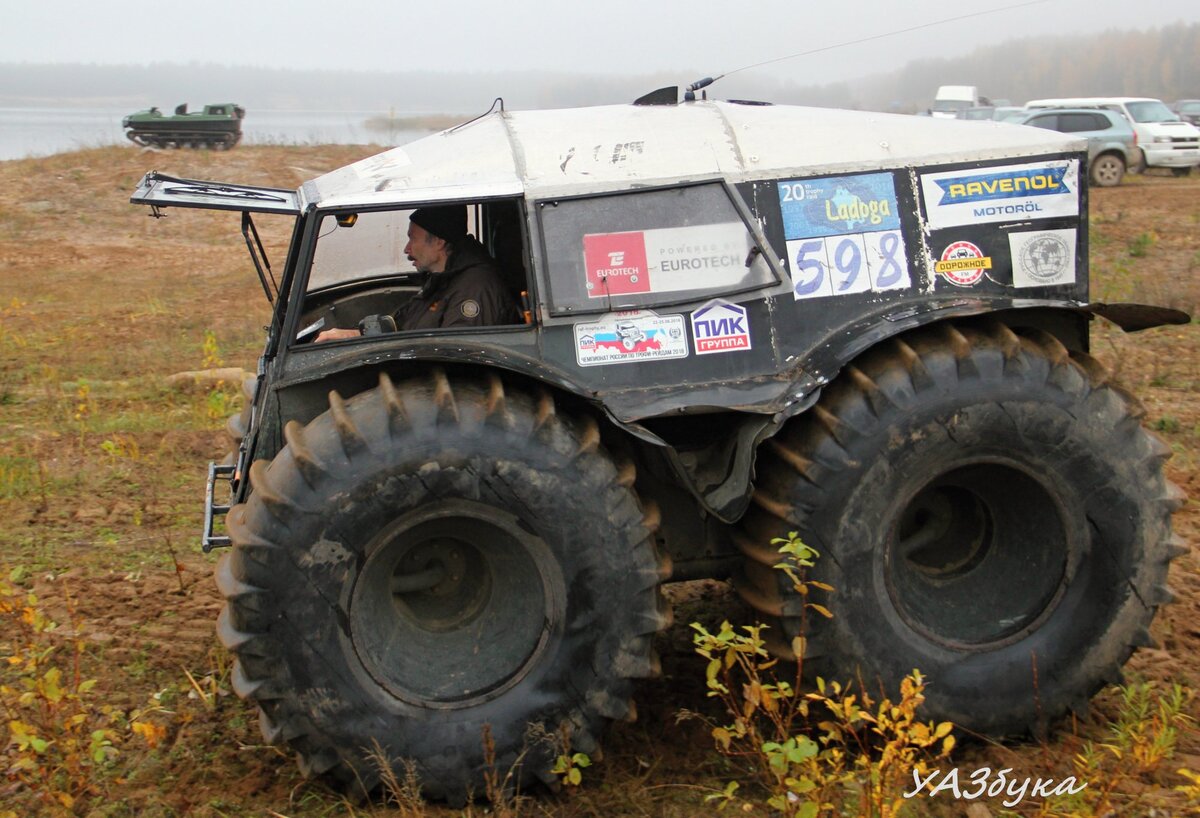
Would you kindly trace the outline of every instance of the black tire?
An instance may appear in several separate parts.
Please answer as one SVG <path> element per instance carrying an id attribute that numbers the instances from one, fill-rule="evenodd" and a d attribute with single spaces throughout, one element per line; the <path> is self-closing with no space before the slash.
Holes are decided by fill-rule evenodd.
<path id="1" fill-rule="evenodd" d="M 253 409 L 253 404 L 257 383 L 257 377 L 253 375 L 247 375 L 242 379 L 241 390 L 243 399 L 241 408 L 237 413 L 231 414 L 226 423 L 225 429 L 230 441 L 231 449 L 222 460 L 222 465 L 236 465 L 239 451 L 242 441 L 249 430 Z"/>
<path id="2" fill-rule="evenodd" d="M 1187 177 L 1191 172 L 1192 168 L 1190 166 L 1186 167 L 1177 167 L 1171 168 L 1172 175 L 1178 178 Z"/>
<path id="3" fill-rule="evenodd" d="M 769 616 L 788 642 L 807 626 L 806 670 L 830 678 L 861 679 L 870 691 L 896 691 L 900 679 L 916 667 L 928 678 L 927 713 L 979 732 L 1001 736 L 1037 731 L 1069 708 L 1079 711 L 1104 683 L 1120 680 L 1120 668 L 1136 646 L 1150 644 L 1148 628 L 1158 606 L 1172 599 L 1164 584 L 1170 558 L 1182 550 L 1170 540 L 1170 516 L 1182 496 L 1161 474 L 1169 448 L 1140 427 L 1137 401 L 1113 385 L 1095 359 L 1068 351 L 1046 332 L 1028 331 L 1018 336 L 1003 324 L 957 328 L 947 324 L 886 342 L 841 373 L 812 410 L 793 421 L 761 454 L 754 503 L 742 523 L 738 538 L 748 558 L 739 584 L 747 601 Z M 835 587 L 833 593 L 812 592 L 834 617 L 802 616 L 801 599 L 773 564 L 779 559 L 768 540 L 790 529 L 821 553 L 813 576 Z"/>
<path id="4" fill-rule="evenodd" d="M 524 751 L 525 784 L 535 776 L 550 784 L 553 755 L 548 742 L 528 743 L 530 724 L 552 733 L 568 724 L 574 749 L 592 753 L 597 732 L 607 718 L 632 719 L 632 679 L 657 674 L 652 636 L 670 622 L 658 589 L 668 567 L 658 559 L 653 536 L 657 511 L 643 512 L 633 490 L 633 464 L 617 467 L 603 450 L 595 420 L 558 415 L 549 394 L 505 393 L 501 379 L 453 381 L 438 369 L 431 378 L 393 383 L 384 375 L 379 387 L 344 402 L 331 392 L 330 409 L 303 428 L 293 421 L 285 429 L 286 446 L 269 466 L 260 460 L 249 470 L 253 494 L 227 516 L 234 548 L 218 566 L 218 583 L 227 600 L 217 631 L 236 658 L 232 679 L 236 693 L 257 702 L 266 739 L 291 744 L 305 773 L 328 773 L 363 792 L 379 783 L 375 741 L 388 761 L 415 760 L 424 795 L 462 803 L 470 792 L 483 793 L 485 724 L 495 742 L 495 769 L 504 774 Z"/>
<path id="5" fill-rule="evenodd" d="M 1092 163 L 1090 175 L 1094 185 L 1102 187 L 1118 186 L 1122 180 L 1126 170 L 1125 163 L 1122 158 L 1114 154 L 1102 154 Z"/>

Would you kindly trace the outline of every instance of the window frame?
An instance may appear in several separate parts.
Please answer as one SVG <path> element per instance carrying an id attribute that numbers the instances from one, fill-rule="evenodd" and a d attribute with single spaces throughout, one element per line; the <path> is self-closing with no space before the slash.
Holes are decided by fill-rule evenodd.
<path id="1" fill-rule="evenodd" d="M 558 319 L 628 310 L 654 310 L 722 297 L 730 297 L 746 293 L 777 288 L 787 277 L 761 226 L 742 197 L 724 176 L 640 187 L 542 198 L 531 201 L 528 207 L 533 211 L 537 235 L 538 267 L 544 276 L 545 310 L 549 318 Z M 608 299 L 597 299 L 597 305 L 583 305 L 579 307 L 561 307 L 555 302 L 554 287 L 554 267 L 547 245 L 547 231 L 543 216 L 544 208 L 563 202 L 573 202 L 606 198 L 635 196 L 639 194 L 718 185 L 732 206 L 765 263 L 770 274 L 770 279 L 734 289 L 725 289 L 714 292 L 680 291 L 676 293 L 662 293 L 662 299 L 651 303 L 614 307 Z"/>

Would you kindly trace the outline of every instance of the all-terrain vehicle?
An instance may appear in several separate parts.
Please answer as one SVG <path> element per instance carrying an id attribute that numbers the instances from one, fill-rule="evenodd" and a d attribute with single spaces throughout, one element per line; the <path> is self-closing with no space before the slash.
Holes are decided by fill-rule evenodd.
<path id="1" fill-rule="evenodd" d="M 295 748 L 304 769 L 370 787 L 380 780 L 375 758 L 415 760 L 425 794 L 460 800 L 486 771 L 481 731 L 489 725 L 500 770 L 517 758 L 534 724 L 551 733 L 568 724 L 574 748 L 589 751 L 607 720 L 632 718 L 632 680 L 657 673 L 653 638 L 671 622 L 659 586 L 672 580 L 728 576 L 765 620 L 781 657 L 807 627 L 806 668 L 890 688 L 915 667 L 929 677 L 928 713 L 992 735 L 1017 734 L 1085 703 L 1148 637 L 1174 553 L 1169 519 L 1181 496 L 1162 476 L 1168 448 L 1139 424 L 1141 410 L 1089 354 L 1089 321 L 1101 314 L 1131 331 L 1188 318 L 1165 308 L 1089 303 L 1086 145 L 1055 132 L 1005 125 L 743 103 L 659 99 L 653 104 L 491 114 L 285 190 L 146 175 L 134 203 L 237 211 L 273 313 L 234 464 L 210 467 L 204 547 L 232 545 L 216 571 L 226 602 L 217 631 L 235 657 L 234 690 L 258 704 L 264 736 Z M 382 331 L 380 321 L 421 284 L 401 249 L 414 207 L 462 202 L 472 231 L 529 305 L 524 323 L 453 330 Z M 794 530 L 821 554 L 812 576 L 835 590 L 812 593 L 834 616 L 807 618 L 770 540 Z M 251 215 L 282 214 L 295 224 L 277 288 Z M 551 781 L 549 751 L 535 744 L 524 769 Z M 363 336 L 315 344 L 317 328 L 363 326 Z"/>
<path id="2" fill-rule="evenodd" d="M 207 148 L 224 150 L 237 145 L 242 136 L 241 127 L 245 112 L 242 107 L 231 103 L 205 105 L 202 111 L 189 113 L 186 102 L 175 107 L 174 115 L 168 116 L 155 107 L 126 116 L 122 122 L 127 138 L 139 145 L 164 148 Z"/>

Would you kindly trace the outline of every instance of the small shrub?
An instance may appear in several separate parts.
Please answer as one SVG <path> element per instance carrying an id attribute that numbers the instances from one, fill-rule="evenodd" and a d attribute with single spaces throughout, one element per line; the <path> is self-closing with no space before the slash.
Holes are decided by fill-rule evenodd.
<path id="1" fill-rule="evenodd" d="M 118 733 L 110 727 L 115 716 L 111 709 L 98 706 L 91 701 L 96 680 L 84 679 L 80 668 L 85 646 L 74 625 L 70 635 L 61 634 L 58 625 L 46 616 L 33 593 L 19 588 L 17 572 L 12 572 L 7 581 L 0 581 L 0 620 L 4 625 L 6 642 L 1 646 L 6 664 L 0 674 L 0 697 L 6 716 L 7 741 L 2 752 L 8 777 L 18 782 L 48 808 L 73 810 L 81 799 L 99 794 L 95 773 L 109 766 L 118 753 L 113 745 Z"/>
<path id="2" fill-rule="evenodd" d="M 916 714 L 924 699 L 925 681 L 916 669 L 902 681 L 899 700 L 874 700 L 867 692 L 854 693 L 848 685 L 817 679 L 817 690 L 804 693 L 800 669 L 805 645 L 802 636 L 792 641 L 798 662 L 792 680 L 780 680 L 775 673 L 778 663 L 765 650 L 761 624 L 736 628 L 726 621 L 715 634 L 693 622 L 695 652 L 706 659 L 707 696 L 719 699 L 731 721 L 726 724 L 709 724 L 718 752 L 745 763 L 767 794 L 766 806 L 790 818 L 808 818 L 840 814 L 844 807 L 862 818 L 898 816 L 906 805 L 903 795 L 915 769 L 924 773 L 928 760 L 947 757 L 955 744 L 950 723 L 921 723 Z M 777 567 L 787 574 L 797 592 L 806 599 L 811 588 L 833 589 L 806 576 L 818 555 L 793 533 L 773 541 L 785 557 Z M 737 782 L 706 797 L 722 810 L 737 801 L 753 810 L 753 804 Z M 825 617 L 833 615 L 817 603 L 805 602 L 804 609 Z"/>
<path id="3" fill-rule="evenodd" d="M 1130 241 L 1128 248 L 1128 253 L 1131 257 L 1140 258 L 1147 256 L 1150 250 L 1157 240 L 1157 235 L 1152 232 L 1140 234 Z"/>

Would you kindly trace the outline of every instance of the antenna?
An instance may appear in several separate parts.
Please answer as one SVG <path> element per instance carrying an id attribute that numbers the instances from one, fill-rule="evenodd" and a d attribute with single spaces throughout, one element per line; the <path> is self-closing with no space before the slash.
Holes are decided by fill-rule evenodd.
<path id="1" fill-rule="evenodd" d="M 958 21 L 1041 4 L 1050 0 L 1029 0 L 1024 2 L 947 18 L 901 29 L 799 52 L 744 66 L 730 70 L 713 77 L 706 77 L 691 84 L 685 91 L 684 101 L 695 101 L 695 91 L 702 89 L 727 76 L 743 71 L 787 60 L 868 42 Z"/>

